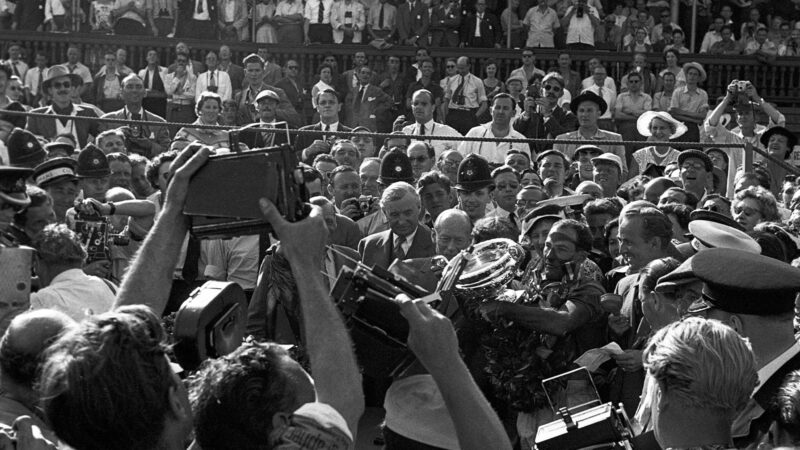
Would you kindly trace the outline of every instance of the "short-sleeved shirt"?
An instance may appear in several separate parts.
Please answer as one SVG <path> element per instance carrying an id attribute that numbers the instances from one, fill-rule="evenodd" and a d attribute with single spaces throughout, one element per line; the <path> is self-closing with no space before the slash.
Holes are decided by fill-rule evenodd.
<path id="1" fill-rule="evenodd" d="M 128 19 L 140 22 L 140 23 L 145 24 L 145 19 L 136 10 L 145 11 L 145 0 L 116 0 L 114 5 L 114 9 L 122 8 L 126 6 L 132 2 L 135 4 L 136 9 L 132 9 L 127 11 L 118 18 Z"/>
<path id="2" fill-rule="evenodd" d="M 699 87 L 692 91 L 691 92 L 687 86 L 683 86 L 675 89 L 672 96 L 670 107 L 696 113 L 705 113 L 708 109 L 708 96 L 706 92 Z"/>
<path id="3" fill-rule="evenodd" d="M 548 7 L 543 14 L 539 7 L 532 7 L 526 14 L 523 20 L 523 24 L 529 27 L 526 45 L 528 47 L 541 47 L 554 48 L 554 32 L 560 25 L 556 11 Z"/>
<path id="4" fill-rule="evenodd" d="M 445 89 L 445 97 L 451 97 L 448 107 L 453 108 L 465 108 L 474 109 L 479 107 L 481 103 L 487 101 L 484 85 L 482 80 L 473 74 L 469 73 L 463 77 L 464 83 L 463 89 L 464 105 L 457 105 L 454 96 L 462 80 L 462 76 L 458 75 L 451 77 L 447 83 Z"/>
<path id="5" fill-rule="evenodd" d="M 568 140 L 591 141 L 605 140 L 610 141 L 621 141 L 622 137 L 620 134 L 607 131 L 598 128 L 597 132 L 592 137 L 586 138 L 581 134 L 579 130 L 562 134 L 557 136 L 555 140 Z M 619 156 L 623 164 L 623 172 L 627 174 L 627 159 L 624 146 L 620 145 L 606 145 L 598 144 L 598 147 L 605 152 L 609 152 Z M 553 148 L 563 153 L 568 157 L 572 159 L 579 144 L 554 143 Z"/>
<path id="6" fill-rule="evenodd" d="M 566 44 L 582 43 L 595 46 L 594 28 L 588 16 L 590 14 L 599 20 L 599 16 L 598 11 L 594 7 L 588 6 L 588 10 L 582 17 L 578 17 L 577 14 L 573 15 L 568 25 Z M 568 15 L 575 6 L 570 6 L 567 10 L 565 16 Z"/>
<path id="7" fill-rule="evenodd" d="M 634 109 L 647 111 L 652 109 L 653 104 L 652 99 L 648 94 L 640 92 L 638 96 L 633 96 L 630 91 L 629 91 L 618 94 L 615 105 L 615 111 L 620 111 L 625 107 L 635 108 Z M 632 121 L 637 119 L 628 119 Z M 627 120 L 626 118 L 621 120 Z"/>
<path id="8" fill-rule="evenodd" d="M 521 149 L 531 155 L 531 151 L 527 143 L 497 142 L 467 141 L 463 141 L 459 147 L 459 153 L 465 156 L 475 153 L 484 157 L 491 163 L 499 164 L 503 164 L 507 151 L 513 148 Z M 494 138 L 490 122 L 473 128 L 467 133 L 466 137 L 475 137 Z M 513 139 L 526 139 L 524 135 L 511 128 L 507 137 Z"/>
<path id="9" fill-rule="evenodd" d="M 290 4 L 288 1 L 280 1 L 277 6 L 275 14 L 277 16 L 289 16 L 293 15 L 298 14 L 302 15 L 304 11 L 302 2 L 296 0 Z"/>

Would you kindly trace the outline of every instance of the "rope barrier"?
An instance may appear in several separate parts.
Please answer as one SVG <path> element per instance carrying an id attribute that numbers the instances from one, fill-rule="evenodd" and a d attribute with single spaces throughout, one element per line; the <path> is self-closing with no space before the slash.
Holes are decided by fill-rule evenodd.
<path id="1" fill-rule="evenodd" d="M 355 135 L 376 139 L 397 138 L 404 138 L 414 141 L 429 141 L 434 140 L 472 142 L 495 142 L 524 143 L 529 145 L 542 144 L 556 144 L 577 145 L 594 144 L 600 146 L 632 145 L 639 146 L 643 145 L 654 146 L 675 146 L 703 148 L 740 148 L 746 151 L 748 147 L 769 161 L 796 175 L 800 175 L 800 169 L 774 157 L 766 151 L 747 144 L 656 141 L 639 141 L 609 140 L 597 141 L 570 139 L 525 139 L 488 137 L 456 137 L 429 135 L 413 135 L 371 132 L 352 132 L 313 130 L 289 129 L 289 133 L 295 136 L 307 135 L 318 136 L 328 136 L 332 135 L 349 138 Z M 51 119 L 96 121 L 126 125 L 132 124 L 165 127 L 180 127 L 229 131 L 243 129 L 238 126 L 214 125 L 175 122 L 137 121 L 129 119 L 105 118 L 90 117 L 3 110 L 2 114 L 7 115 L 44 118 Z M 274 130 L 285 131 L 285 129 L 252 127 L 248 129 Z"/>

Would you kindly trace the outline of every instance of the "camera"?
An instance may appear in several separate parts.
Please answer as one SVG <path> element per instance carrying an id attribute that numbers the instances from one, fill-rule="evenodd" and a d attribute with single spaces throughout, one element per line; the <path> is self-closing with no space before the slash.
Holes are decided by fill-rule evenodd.
<path id="1" fill-rule="evenodd" d="M 583 4 L 579 3 L 576 7 L 576 16 L 579 18 L 583 17 L 583 16 L 585 12 L 585 7 Z"/>
<path id="2" fill-rule="evenodd" d="M 358 199 L 358 204 L 360 212 L 361 211 L 366 215 L 370 212 L 374 204 L 378 199 L 378 197 L 361 195 Z"/>
<path id="3" fill-rule="evenodd" d="M 737 91 L 740 92 L 745 92 L 748 84 L 749 84 L 749 82 L 745 80 L 739 80 L 741 81 L 737 81 Z"/>
<path id="4" fill-rule="evenodd" d="M 209 160 L 191 179 L 184 209 L 184 213 L 192 218 L 191 232 L 199 239 L 221 238 L 260 233 L 271 228 L 263 218 L 259 205 L 259 198 L 267 198 L 277 207 L 283 217 L 292 222 L 306 217 L 310 209 L 305 203 L 308 199 L 308 194 L 295 152 L 289 144 L 249 151 L 212 155 Z"/>

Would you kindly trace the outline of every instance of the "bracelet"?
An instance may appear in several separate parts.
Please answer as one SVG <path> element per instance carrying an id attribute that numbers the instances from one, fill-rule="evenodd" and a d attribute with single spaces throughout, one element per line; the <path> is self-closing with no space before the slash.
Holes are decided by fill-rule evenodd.
<path id="1" fill-rule="evenodd" d="M 109 212 L 110 213 L 106 214 L 110 216 L 115 214 L 116 208 L 115 204 L 112 202 L 107 202 L 107 205 L 109 205 Z"/>

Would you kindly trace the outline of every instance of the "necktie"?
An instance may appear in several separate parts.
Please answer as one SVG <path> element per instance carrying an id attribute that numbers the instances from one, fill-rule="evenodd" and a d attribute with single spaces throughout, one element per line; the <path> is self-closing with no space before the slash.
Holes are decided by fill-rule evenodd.
<path id="1" fill-rule="evenodd" d="M 141 113 L 132 113 L 132 120 L 141 120 Z"/>
<path id="2" fill-rule="evenodd" d="M 477 16 L 476 25 L 475 36 L 477 37 L 481 37 L 480 24 L 481 26 L 482 17 L 483 15 L 482 14 L 478 14 Z"/>
<path id="3" fill-rule="evenodd" d="M 465 79 L 463 75 L 460 75 L 460 81 L 454 94 L 454 98 L 457 105 L 464 105 L 465 103 L 465 99 L 463 94 L 464 86 Z"/>
<path id="4" fill-rule="evenodd" d="M 39 68 L 39 73 L 37 87 L 37 94 L 42 94 L 43 82 L 43 69 Z"/>
<path id="5" fill-rule="evenodd" d="M 68 66 L 68 69 L 70 73 L 73 73 L 76 67 L 77 66 Z"/>
<path id="6" fill-rule="evenodd" d="M 402 245 L 405 241 L 407 237 L 403 237 L 397 236 L 395 245 L 393 248 L 393 257 L 402 261 L 405 259 L 405 252 L 402 247 Z"/>
<path id="7" fill-rule="evenodd" d="M 325 124 L 324 126 L 324 130 L 325 132 L 329 132 L 330 130 L 330 126 L 329 124 Z M 327 135 L 323 135 L 322 138 L 325 141 L 327 141 Z"/>
<path id="8" fill-rule="evenodd" d="M 365 86 L 362 86 L 359 91 L 358 96 L 354 99 L 353 108 L 356 113 L 360 110 L 361 102 L 362 104 L 362 98 L 364 94 L 365 88 Z"/>
<path id="9" fill-rule="evenodd" d="M 151 71 L 147 70 L 145 72 L 145 77 L 143 81 L 146 89 L 151 89 L 150 80 L 150 72 Z"/>
<path id="10" fill-rule="evenodd" d="M 211 71 L 210 76 L 209 86 L 216 86 L 215 75 L 214 76 L 215 71 Z"/>
<path id="11" fill-rule="evenodd" d="M 381 5 L 379 13 L 379 22 L 378 27 L 379 29 L 383 29 L 384 27 L 384 5 L 382 2 Z"/>
<path id="12" fill-rule="evenodd" d="M 319 0 L 318 17 L 318 22 L 316 23 L 322 24 L 324 19 L 324 5 L 323 0 Z"/>
<path id="13" fill-rule="evenodd" d="M 158 69 L 157 69 L 153 71 L 153 76 L 151 84 L 151 90 L 155 90 L 157 91 L 164 92 L 165 90 L 164 86 L 163 81 L 160 76 L 159 73 Z"/>
<path id="14" fill-rule="evenodd" d="M 20 77 L 20 74 L 17 67 L 18 63 L 19 62 L 15 62 L 13 63 L 12 64 L 12 68 L 15 76 Z"/>
<path id="15" fill-rule="evenodd" d="M 197 14 L 201 14 L 204 12 L 203 7 L 203 0 L 197 0 L 197 7 L 196 12 Z"/>
<path id="16" fill-rule="evenodd" d="M 420 124 L 419 127 L 419 134 L 421 135 L 425 135 L 425 126 L 424 124 Z"/>
<path id="17" fill-rule="evenodd" d="M 181 272 L 183 280 L 187 282 L 192 282 L 196 280 L 199 274 L 198 265 L 200 257 L 201 247 L 200 240 L 191 235 L 189 237 L 186 255 Z"/>

